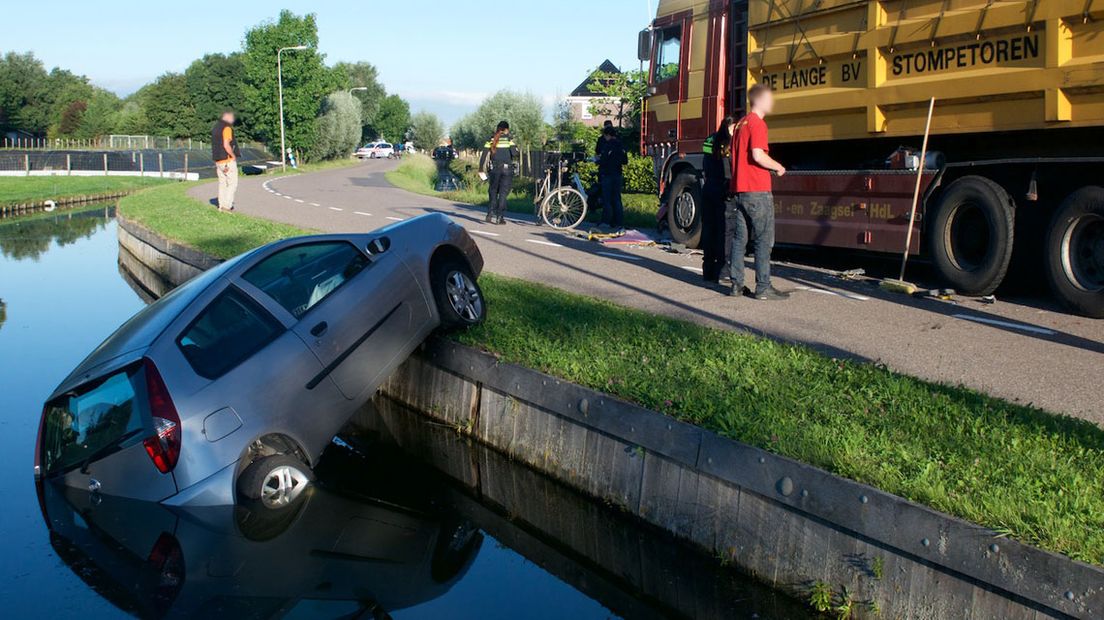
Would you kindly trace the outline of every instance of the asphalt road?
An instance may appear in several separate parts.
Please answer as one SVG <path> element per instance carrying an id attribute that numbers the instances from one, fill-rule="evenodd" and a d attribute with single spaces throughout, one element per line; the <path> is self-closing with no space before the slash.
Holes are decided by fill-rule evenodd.
<path id="1" fill-rule="evenodd" d="M 802 256 L 802 263 L 776 262 L 774 269 L 776 287 L 795 290 L 790 301 L 770 302 L 729 298 L 702 284 L 700 255 L 672 254 L 654 247 L 612 248 L 532 224 L 532 218 L 511 216 L 509 226 L 485 226 L 483 209 L 406 192 L 389 185 L 383 174 L 397 164 L 387 161 L 369 161 L 354 167 L 280 178 L 242 177 L 237 200 L 239 212 L 326 231 L 367 231 L 428 212 L 447 212 L 476 236 L 490 272 L 513 276 L 714 327 L 747 330 L 781 340 L 807 344 L 829 355 L 872 361 L 903 373 L 943 383 L 966 386 L 1010 400 L 1088 419 L 1104 427 L 1104 321 L 1065 314 L 1040 297 L 1005 300 L 989 305 L 965 297 L 952 301 L 923 300 L 882 292 L 869 281 L 844 281 L 818 265 L 815 252 Z M 192 194 L 206 201 L 215 195 L 213 184 L 194 187 Z"/>

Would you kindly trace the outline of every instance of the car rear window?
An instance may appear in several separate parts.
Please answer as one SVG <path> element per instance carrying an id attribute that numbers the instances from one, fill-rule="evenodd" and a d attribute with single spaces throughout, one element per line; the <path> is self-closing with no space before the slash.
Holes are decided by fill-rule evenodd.
<path id="1" fill-rule="evenodd" d="M 206 307 L 177 340 L 178 346 L 196 373 L 205 378 L 214 379 L 224 374 L 264 347 L 283 331 L 283 326 L 242 292 L 230 287 Z"/>
<path id="2" fill-rule="evenodd" d="M 365 269 L 369 263 L 367 257 L 350 243 L 342 241 L 313 243 L 295 246 L 279 251 L 255 265 L 243 275 L 243 279 L 263 291 L 295 317 L 299 318 L 350 279 Z"/>
<path id="3" fill-rule="evenodd" d="M 42 444 L 42 465 L 46 474 L 65 471 L 102 457 L 118 448 L 125 447 L 132 441 L 140 441 L 143 421 L 136 396 L 139 392 L 141 368 L 137 366 L 114 373 L 102 380 L 64 395 L 47 404 L 44 414 Z"/>

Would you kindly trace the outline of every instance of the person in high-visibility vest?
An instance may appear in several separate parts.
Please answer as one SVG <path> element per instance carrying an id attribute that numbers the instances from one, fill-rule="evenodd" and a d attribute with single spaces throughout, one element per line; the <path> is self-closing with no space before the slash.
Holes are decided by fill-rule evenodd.
<path id="1" fill-rule="evenodd" d="M 717 131 L 706 139 L 702 148 L 704 156 L 703 169 L 704 176 L 701 248 L 703 252 L 703 278 L 706 282 L 718 283 L 728 259 L 726 248 L 726 229 L 726 203 L 731 177 L 730 148 L 735 126 L 735 119 L 727 115 L 721 122 Z"/>
<path id="2" fill-rule="evenodd" d="M 503 216 L 507 205 L 507 198 L 512 188 L 513 180 L 520 155 L 517 144 L 511 140 L 509 123 L 504 120 L 499 123 L 493 136 L 485 143 L 480 162 L 480 169 L 486 172 L 489 185 L 488 193 L 489 201 L 486 222 L 498 225 L 506 224 Z"/>

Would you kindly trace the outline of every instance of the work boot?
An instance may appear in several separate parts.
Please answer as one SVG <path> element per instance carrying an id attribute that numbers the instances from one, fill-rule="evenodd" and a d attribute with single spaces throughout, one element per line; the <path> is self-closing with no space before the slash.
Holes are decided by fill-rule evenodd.
<path id="1" fill-rule="evenodd" d="M 498 216 L 494 222 L 492 222 L 496 225 L 506 225 L 507 223 L 503 216 Z"/>
<path id="2" fill-rule="evenodd" d="M 738 285 L 733 285 L 726 288 L 726 295 L 730 297 L 737 297 L 744 296 L 753 297 L 752 292 L 746 286 Z"/>
<path id="3" fill-rule="evenodd" d="M 488 212 L 485 218 L 485 222 L 489 224 L 495 224 L 495 218 L 493 214 L 489 212 Z"/>
<path id="4" fill-rule="evenodd" d="M 758 300 L 784 300 L 790 298 L 790 293 L 777 290 L 772 286 L 768 286 L 767 288 L 754 294 L 754 298 Z"/>

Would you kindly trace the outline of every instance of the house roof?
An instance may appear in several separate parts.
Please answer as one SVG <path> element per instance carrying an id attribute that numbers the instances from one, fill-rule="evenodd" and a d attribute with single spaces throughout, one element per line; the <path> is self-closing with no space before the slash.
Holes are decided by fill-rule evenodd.
<path id="1" fill-rule="evenodd" d="M 570 93 L 570 97 L 589 97 L 602 96 L 602 93 L 591 90 L 591 85 L 596 82 L 592 73 Z M 620 69 L 607 58 L 597 69 L 596 72 L 615 73 L 621 73 Z"/>

